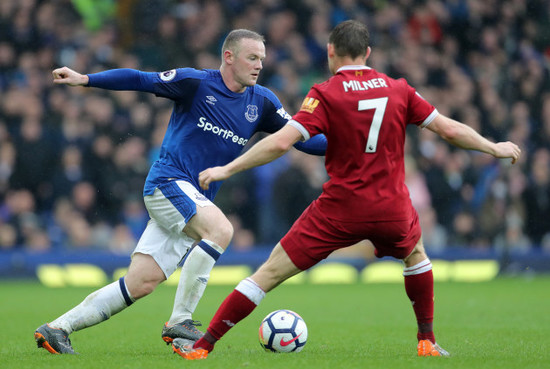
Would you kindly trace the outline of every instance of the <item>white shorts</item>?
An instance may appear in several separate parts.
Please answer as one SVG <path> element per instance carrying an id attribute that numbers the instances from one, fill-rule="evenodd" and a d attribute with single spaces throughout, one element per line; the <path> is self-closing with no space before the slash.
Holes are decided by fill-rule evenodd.
<path id="1" fill-rule="evenodd" d="M 151 255 L 160 267 L 167 278 L 174 272 L 183 258 L 196 241 L 182 232 L 187 223 L 196 213 L 197 206 L 203 207 L 215 205 L 199 192 L 191 183 L 184 181 L 171 181 L 160 185 L 156 188 L 153 194 L 144 197 L 145 205 L 151 218 L 132 255 L 136 253 Z"/>

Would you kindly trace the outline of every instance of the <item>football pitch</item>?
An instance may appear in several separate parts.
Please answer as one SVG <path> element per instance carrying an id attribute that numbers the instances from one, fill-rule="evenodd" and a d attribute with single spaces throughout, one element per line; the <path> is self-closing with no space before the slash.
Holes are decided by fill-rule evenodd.
<path id="1" fill-rule="evenodd" d="M 435 284 L 436 301 L 435 328 L 438 343 L 452 354 L 449 358 L 420 358 L 416 356 L 416 327 L 412 310 L 401 284 L 302 285 L 284 285 L 270 293 L 252 314 L 229 332 L 206 360 L 188 362 L 171 352 L 161 339 L 161 329 L 171 312 L 175 287 L 161 286 L 151 295 L 135 303 L 132 307 L 101 324 L 72 334 L 72 345 L 80 355 L 52 355 L 43 349 L 37 350 L 33 337 L 34 330 L 46 321 L 50 321 L 82 300 L 93 289 L 87 288 L 47 288 L 37 283 L 0 281 L 0 307 L 2 344 L 0 348 L 0 368 L 92 368 L 96 369 L 127 368 L 131 369 L 144 368 L 300 368 L 500 368 L 550 368 L 550 277 L 523 278 L 499 278 L 491 282 L 473 283 L 444 282 Z M 258 342 L 258 325 L 267 313 L 280 308 L 290 309 L 299 313 L 307 323 L 309 332 L 308 342 L 302 352 L 293 354 L 277 354 L 264 352 Z M 194 317 L 206 324 L 233 286 L 209 286 Z"/>

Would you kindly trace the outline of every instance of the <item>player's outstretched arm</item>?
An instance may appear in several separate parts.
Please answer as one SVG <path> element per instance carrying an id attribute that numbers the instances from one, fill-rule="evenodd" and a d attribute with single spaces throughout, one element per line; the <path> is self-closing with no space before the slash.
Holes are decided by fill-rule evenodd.
<path id="1" fill-rule="evenodd" d="M 88 76 L 79 73 L 67 67 L 61 67 L 63 68 L 58 68 L 52 71 L 53 77 L 54 78 L 53 82 L 57 84 L 66 84 L 70 86 L 84 86 L 88 84 L 89 80 Z"/>
<path id="2" fill-rule="evenodd" d="M 481 151 L 492 155 L 497 158 L 508 158 L 512 159 L 512 164 L 516 163 L 520 157 L 521 153 L 521 149 L 515 144 L 509 141 L 494 143 L 486 139 L 470 127 L 440 114 L 426 127 L 430 130 L 436 133 L 448 142 L 460 148 Z"/>
<path id="3" fill-rule="evenodd" d="M 59 84 L 64 84 L 72 86 L 83 86 L 100 88 L 110 90 L 129 90 L 155 93 L 154 80 L 157 73 L 151 72 L 142 72 L 138 70 L 127 68 L 123 68 L 108 70 L 87 75 L 80 74 L 66 67 L 62 67 L 54 70 L 52 73 L 54 77 L 54 83 Z M 171 98 L 172 97 L 165 94 L 163 96 Z"/>
<path id="4" fill-rule="evenodd" d="M 301 133 L 295 128 L 289 125 L 286 125 L 275 133 L 263 139 L 254 145 L 242 155 L 224 166 L 220 166 L 206 169 L 199 174 L 199 184 L 204 190 L 208 189 L 211 182 L 224 180 L 237 173 L 248 169 L 268 163 L 278 158 L 290 150 L 294 144 L 302 138 Z"/>

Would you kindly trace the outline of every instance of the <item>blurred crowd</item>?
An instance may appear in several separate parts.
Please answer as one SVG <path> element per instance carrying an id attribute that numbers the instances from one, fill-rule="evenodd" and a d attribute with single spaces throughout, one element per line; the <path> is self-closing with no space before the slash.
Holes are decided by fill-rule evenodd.
<path id="1" fill-rule="evenodd" d="M 249 28 L 266 36 L 267 55 L 259 82 L 274 91 L 290 114 L 296 113 L 311 84 L 328 78 L 325 47 L 331 27 L 345 19 L 359 19 L 370 27 L 373 52 L 367 64 L 395 78 L 405 79 L 441 112 L 471 126 L 492 140 L 510 140 L 520 145 L 524 153 L 519 163 L 513 166 L 485 154 L 456 150 L 430 132 L 412 127 L 408 130 L 406 169 L 411 198 L 419 213 L 427 250 L 442 251 L 453 248 L 511 250 L 550 249 L 550 4 L 544 0 L 260 0 L 256 1 L 238 0 L 1 0 L 0 5 L 0 250 L 102 249 L 128 254 L 134 247 L 148 219 L 141 193 L 149 167 L 156 159 L 173 103 L 150 94 L 57 86 L 52 83 L 51 70 L 64 65 L 84 74 L 117 67 L 161 71 L 178 67 L 219 68 L 221 43 L 230 29 Z M 234 249 L 274 244 L 319 192 L 326 177 L 322 159 L 295 151 L 270 164 L 241 174 L 226 182 L 215 201 L 235 225 Z"/>

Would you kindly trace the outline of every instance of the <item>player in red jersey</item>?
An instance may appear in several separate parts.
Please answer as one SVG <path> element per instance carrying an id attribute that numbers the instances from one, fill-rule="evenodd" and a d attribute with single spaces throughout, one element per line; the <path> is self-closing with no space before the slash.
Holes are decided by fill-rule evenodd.
<path id="1" fill-rule="evenodd" d="M 270 162 L 287 152 L 295 142 L 323 133 L 327 136 L 326 167 L 330 180 L 324 185 L 322 195 L 310 205 L 274 249 L 266 262 L 250 277 L 240 282 L 235 289 L 224 301 L 213 318 L 204 336 L 196 342 L 176 342 L 173 349 L 186 359 L 205 358 L 214 345 L 228 330 L 253 311 L 267 293 L 285 280 L 323 260 L 334 250 L 348 246 L 367 238 L 375 245 L 377 256 L 392 256 L 404 261 L 405 290 L 412 303 L 418 326 L 418 356 L 448 356 L 447 352 L 436 343 L 432 325 L 434 304 L 432 265 L 424 250 L 417 212 L 413 207 L 404 180 L 404 159 L 405 127 L 410 124 L 429 129 L 457 147 L 485 152 L 497 158 L 511 158 L 514 164 L 522 153 L 518 146 L 510 142 L 492 143 L 467 126 L 442 115 L 402 79 L 397 81 L 364 65 L 370 53 L 368 29 L 357 21 L 347 21 L 338 25 L 331 33 L 327 49 L 330 71 L 335 75 L 327 81 L 312 88 L 303 102 L 301 109 L 283 129 L 259 142 L 243 155 L 227 165 L 208 169 L 200 173 L 200 186 L 206 189 L 212 181 L 223 180 L 238 172 Z"/>

